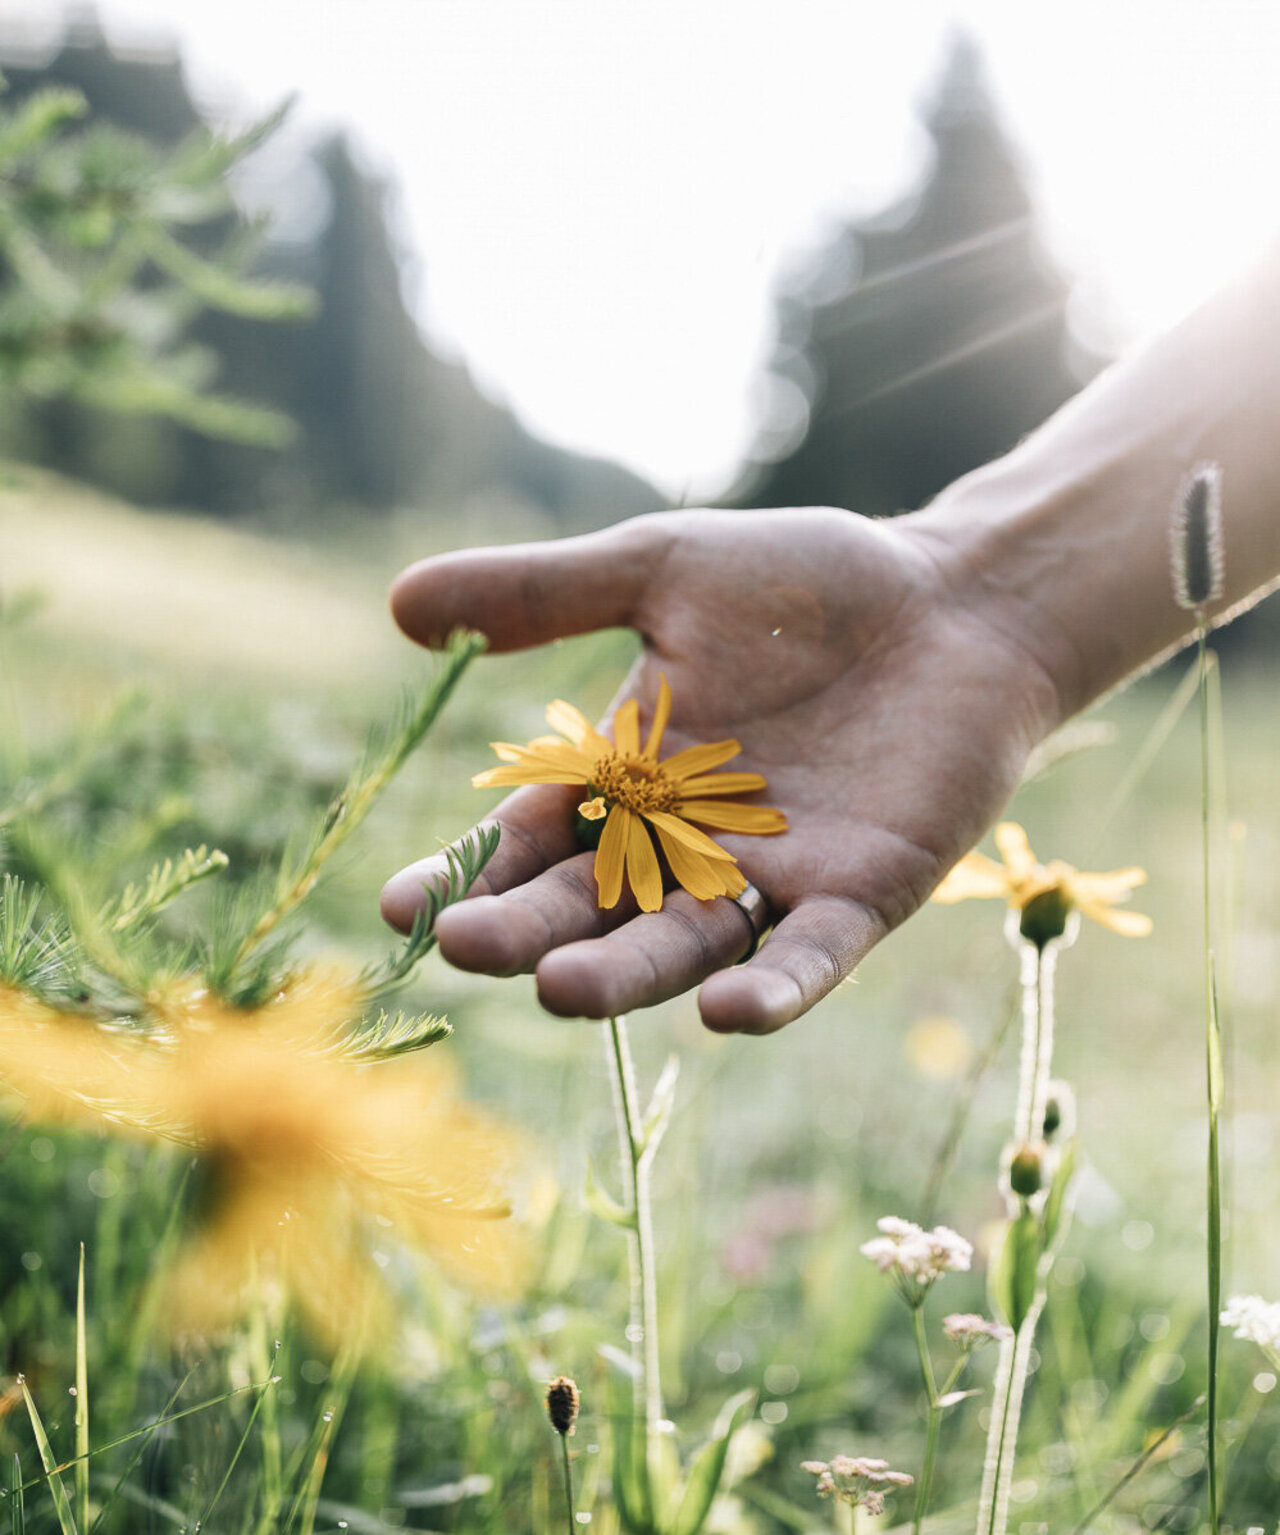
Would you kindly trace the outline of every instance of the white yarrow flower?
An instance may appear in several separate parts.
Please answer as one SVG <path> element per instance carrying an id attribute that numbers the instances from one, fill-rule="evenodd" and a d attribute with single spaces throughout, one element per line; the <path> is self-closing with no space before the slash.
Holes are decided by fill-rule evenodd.
<path id="1" fill-rule="evenodd" d="M 1267 1302 L 1260 1295 L 1230 1297 L 1220 1319 L 1224 1326 L 1234 1328 L 1236 1337 L 1256 1344 L 1274 1357 L 1280 1354 L 1280 1303 Z"/>
<path id="2" fill-rule="evenodd" d="M 940 1226 L 927 1232 L 917 1225 L 897 1217 L 883 1217 L 876 1224 L 882 1235 L 861 1245 L 860 1252 L 876 1264 L 880 1271 L 889 1275 L 910 1305 L 918 1305 L 931 1285 L 946 1272 L 967 1271 L 970 1267 L 973 1249 L 968 1241 L 949 1228 Z"/>

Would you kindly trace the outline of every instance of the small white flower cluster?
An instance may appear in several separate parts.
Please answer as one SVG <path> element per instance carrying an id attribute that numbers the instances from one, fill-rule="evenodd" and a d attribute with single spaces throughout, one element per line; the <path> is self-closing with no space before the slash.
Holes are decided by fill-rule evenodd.
<path id="1" fill-rule="evenodd" d="M 883 1217 L 876 1224 L 882 1235 L 862 1245 L 860 1250 L 863 1255 L 875 1262 L 880 1271 L 892 1277 L 910 1301 L 918 1300 L 941 1274 L 951 1271 L 968 1271 L 973 1250 L 969 1242 L 949 1228 L 940 1226 L 927 1233 L 917 1225 L 897 1217 Z"/>
<path id="2" fill-rule="evenodd" d="M 1267 1302 L 1259 1295 L 1231 1297 L 1221 1315 L 1221 1324 L 1234 1328 L 1236 1337 L 1256 1344 L 1275 1357 L 1280 1355 L 1280 1303 Z"/>
<path id="3" fill-rule="evenodd" d="M 831 1497 L 855 1507 L 862 1507 L 872 1515 L 884 1513 L 886 1493 L 912 1485 L 913 1477 L 908 1474 L 891 1470 L 887 1461 L 878 1458 L 837 1456 L 831 1462 L 805 1461 L 801 1469 L 818 1477 L 816 1491 L 819 1497 Z"/>
<path id="4" fill-rule="evenodd" d="M 943 1318 L 943 1328 L 948 1340 L 968 1352 L 990 1341 L 1001 1341 L 1012 1336 L 1012 1330 L 1005 1325 L 976 1314 L 953 1314 Z"/>

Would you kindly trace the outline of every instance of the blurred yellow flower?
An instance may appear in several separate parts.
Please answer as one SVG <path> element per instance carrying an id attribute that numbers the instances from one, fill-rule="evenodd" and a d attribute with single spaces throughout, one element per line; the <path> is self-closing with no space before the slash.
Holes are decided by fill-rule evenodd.
<path id="1" fill-rule="evenodd" d="M 718 797 L 755 793 L 768 787 L 760 773 L 714 771 L 740 752 L 736 739 L 696 745 L 660 761 L 658 753 L 671 710 L 671 690 L 662 676 L 656 712 L 644 747 L 640 742 L 638 701 L 628 699 L 613 716 L 613 741 L 596 731 L 578 710 L 558 699 L 547 708 L 547 721 L 559 735 L 539 737 L 523 747 L 500 742 L 490 743 L 504 765 L 475 775 L 472 783 L 480 788 L 546 784 L 582 785 L 586 795 L 578 811 L 587 821 L 603 822 L 594 865 L 600 908 L 616 906 L 626 877 L 642 911 L 657 911 L 662 904 L 663 880 L 653 835 L 679 885 L 700 900 L 739 895 L 747 884 L 733 856 L 690 822 L 718 830 L 767 836 L 787 830 L 786 817 L 775 808 L 721 803 Z"/>
<path id="2" fill-rule="evenodd" d="M 1022 826 L 1004 821 L 996 827 L 995 839 L 1002 858 L 1002 864 L 973 851 L 956 865 L 933 893 L 932 900 L 945 904 L 976 897 L 1001 897 L 1024 916 L 1023 931 L 1028 938 L 1026 917 L 1038 907 L 1050 926 L 1060 916 L 1057 934 L 1049 930 L 1045 936 L 1057 936 L 1072 909 L 1125 936 L 1147 936 L 1153 928 L 1149 916 L 1115 907 L 1127 899 L 1133 888 L 1146 881 L 1146 872 L 1136 866 L 1106 873 L 1085 873 L 1058 859 L 1044 866 L 1036 860 Z"/>
<path id="3" fill-rule="evenodd" d="M 456 1098 L 452 1073 L 435 1059 L 356 1063 L 335 1051 L 334 1041 L 359 1010 L 359 986 L 339 976 L 311 971 L 259 1010 L 238 1012 L 199 989 L 173 993 L 162 1006 L 165 1036 L 148 1039 L 100 1028 L 10 991 L 0 992 L 0 1082 L 25 1100 L 30 1116 L 98 1129 L 115 1127 L 188 1146 L 198 1152 L 201 1195 L 195 1232 L 179 1253 L 167 1282 L 174 1326 L 204 1330 L 229 1324 L 254 1300 L 260 1283 L 283 1288 L 329 1344 L 350 1343 L 363 1326 L 375 1330 L 385 1311 L 385 1293 L 369 1251 L 369 1221 L 428 1255 L 455 1278 L 495 1294 L 517 1290 L 527 1268 L 521 1238 L 511 1222 L 505 1179 L 523 1153 L 514 1133 Z"/>
<path id="4" fill-rule="evenodd" d="M 910 1063 L 920 1075 L 935 1080 L 944 1081 L 959 1078 L 968 1068 L 973 1056 L 973 1043 L 968 1033 L 956 1019 L 943 1015 L 928 1015 L 919 1019 L 910 1027 L 904 1040 L 904 1051 Z"/>

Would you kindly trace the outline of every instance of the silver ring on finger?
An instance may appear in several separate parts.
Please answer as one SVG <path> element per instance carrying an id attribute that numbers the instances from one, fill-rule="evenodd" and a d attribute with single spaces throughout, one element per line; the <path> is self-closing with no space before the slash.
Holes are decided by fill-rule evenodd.
<path id="1" fill-rule="evenodd" d="M 735 963 L 742 964 L 751 959 L 757 951 L 761 940 L 772 924 L 767 902 L 758 888 L 747 881 L 742 891 L 730 898 L 745 915 L 750 927 L 750 941 L 748 949 Z"/>

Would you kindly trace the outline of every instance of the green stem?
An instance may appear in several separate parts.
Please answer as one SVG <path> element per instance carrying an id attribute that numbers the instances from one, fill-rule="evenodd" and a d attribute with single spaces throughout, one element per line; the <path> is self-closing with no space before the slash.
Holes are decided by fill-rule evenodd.
<path id="1" fill-rule="evenodd" d="M 917 1489 L 913 1521 L 913 1535 L 920 1535 L 930 1498 L 940 1429 L 941 1409 L 935 1377 L 925 1332 L 922 1306 L 916 1305 L 911 1308 L 913 1328 L 928 1404 L 927 1434 L 924 1458 Z"/>
<path id="2" fill-rule="evenodd" d="M 1014 1460 L 1024 1392 L 1035 1329 L 1044 1304 L 1046 1271 L 1042 1266 L 1028 1311 L 1011 1338 L 1002 1340 L 994 1390 L 977 1524 L 977 1535 L 1004 1535 L 1007 1524 Z M 1023 1036 L 1014 1135 L 1015 1145 L 1041 1140 L 1054 1040 L 1054 982 L 1059 942 L 1051 941 L 1041 945 L 1025 940 L 1021 945 L 1020 977 L 1023 995 Z"/>
<path id="3" fill-rule="evenodd" d="M 928 1405 L 928 1418 L 925 1454 L 917 1489 L 913 1523 L 913 1535 L 920 1535 L 930 1499 L 944 1403 L 965 1368 L 968 1356 L 963 1356 L 955 1363 L 941 1389 L 937 1388 L 936 1381 L 924 1326 L 922 1304 L 911 1307 L 914 1333 Z"/>
<path id="4" fill-rule="evenodd" d="M 651 1444 L 663 1417 L 659 1367 L 657 1287 L 653 1259 L 654 1252 L 648 1156 L 645 1149 L 638 1110 L 634 1070 L 624 1017 L 609 1018 L 609 1051 L 621 1158 L 627 1182 L 632 1225 L 627 1235 L 631 1285 L 631 1321 L 627 1334 L 638 1371 L 635 1389 L 636 1411 L 644 1417 L 647 1444 Z"/>
<path id="5" fill-rule="evenodd" d="M 1219 1128 L 1221 1089 L 1221 1058 L 1216 1005 L 1211 917 L 1209 718 L 1207 628 L 1204 615 L 1200 610 L 1197 627 L 1197 667 L 1198 671 L 1201 785 L 1202 901 L 1206 1033 L 1207 1149 L 1206 1188 L 1207 1216 L 1206 1256 L 1208 1315 L 1207 1375 L 1207 1461 L 1210 1535 L 1218 1535 L 1220 1524 L 1220 1497 L 1218 1451 L 1218 1360 L 1221 1301 L 1221 1194 Z"/>
<path id="6" fill-rule="evenodd" d="M 566 1505 L 566 1527 L 569 1535 L 574 1535 L 575 1529 L 575 1515 L 571 1463 L 566 1434 L 559 1434 L 562 1450 Z"/>

